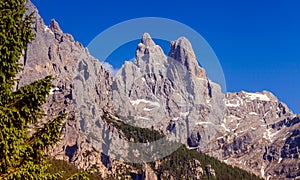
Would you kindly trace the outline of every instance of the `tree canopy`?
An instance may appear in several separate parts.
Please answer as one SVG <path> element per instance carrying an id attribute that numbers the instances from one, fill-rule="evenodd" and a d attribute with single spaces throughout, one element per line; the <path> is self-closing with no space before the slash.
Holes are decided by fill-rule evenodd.
<path id="1" fill-rule="evenodd" d="M 22 69 L 22 65 L 18 62 L 26 49 L 27 44 L 31 42 L 34 38 L 33 27 L 33 23 L 32 19 L 34 14 L 26 13 L 26 0 L 0 0 L 0 131 L 0 179 L 56 179 L 61 176 L 61 172 L 51 174 L 46 171 L 51 165 L 48 161 L 45 151 L 59 141 L 61 134 L 62 123 L 66 115 L 62 114 L 57 117 L 46 122 L 40 122 L 45 116 L 41 106 L 46 102 L 47 95 L 49 95 L 50 91 L 53 86 L 52 82 L 53 78 L 48 76 L 18 89 L 14 91 L 14 87 L 18 80 L 16 76 Z"/>

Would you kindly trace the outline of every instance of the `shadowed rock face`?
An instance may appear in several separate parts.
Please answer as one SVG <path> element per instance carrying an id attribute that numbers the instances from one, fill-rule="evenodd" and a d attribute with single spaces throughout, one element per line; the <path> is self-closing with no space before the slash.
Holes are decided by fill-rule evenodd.
<path id="1" fill-rule="evenodd" d="M 34 27 L 36 37 L 20 60 L 25 69 L 19 75 L 20 80 L 15 88 L 17 88 L 50 74 L 57 78 L 54 82 L 56 88 L 52 90 L 47 103 L 44 107 L 48 119 L 64 112 L 68 113 L 62 141 L 53 149 L 49 153 L 53 156 L 73 163 L 82 169 L 96 165 L 104 174 L 114 168 L 114 164 L 109 157 L 99 152 L 107 147 L 119 152 L 125 157 L 128 153 L 128 144 L 122 140 L 118 146 L 109 143 L 120 135 L 118 130 L 108 125 L 101 117 L 105 112 L 112 115 L 117 114 L 121 120 L 136 126 L 159 129 L 166 133 L 173 133 L 177 139 L 191 147 L 231 164 L 253 172 L 265 178 L 271 177 L 275 179 L 286 178 L 294 178 L 300 175 L 299 171 L 300 117 L 292 113 L 285 104 L 281 102 L 272 94 L 265 91 L 261 93 L 250 93 L 244 92 L 223 94 L 219 85 L 212 82 L 206 77 L 204 69 L 199 66 L 191 45 L 187 39 L 182 37 L 170 43 L 171 50 L 166 57 L 162 48 L 155 44 L 148 32 L 143 35 L 136 51 L 136 57 L 134 62 L 125 62 L 114 79 L 100 64 L 80 43 L 75 41 L 71 35 L 63 33 L 56 21 L 52 20 L 49 26 L 46 26 L 33 5 L 28 3 L 29 12 L 34 11 L 36 15 Z"/>
<path id="2" fill-rule="evenodd" d="M 64 134 L 61 142 L 49 153 L 57 158 L 72 162 L 80 168 L 86 168 L 95 165 L 102 166 L 101 156 L 87 140 L 88 139 L 87 132 L 100 132 L 105 130 L 106 124 L 100 119 L 104 112 L 110 112 L 112 108 L 110 87 L 111 89 L 112 78 L 110 74 L 105 70 L 96 59 L 92 57 L 86 49 L 69 34 L 64 34 L 55 20 L 51 21 L 50 26 L 45 25 L 36 8 L 30 2 L 27 4 L 28 12 L 35 12 L 35 22 L 34 26 L 35 40 L 29 44 L 25 56 L 19 61 L 23 64 L 24 69 L 19 75 L 20 80 L 16 88 L 21 87 L 25 85 L 48 75 L 52 75 L 55 79 L 54 84 L 56 87 L 51 92 L 47 104 L 45 104 L 44 109 L 48 119 L 57 116 L 58 114 L 66 112 L 68 115 L 64 129 Z M 79 111 L 88 113 L 91 116 L 90 121 Z M 94 122 L 99 119 L 98 127 Z"/>

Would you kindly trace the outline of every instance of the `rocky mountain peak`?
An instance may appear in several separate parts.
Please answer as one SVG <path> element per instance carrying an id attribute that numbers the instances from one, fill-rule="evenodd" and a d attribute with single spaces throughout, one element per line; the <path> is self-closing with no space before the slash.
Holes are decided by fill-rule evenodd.
<path id="1" fill-rule="evenodd" d="M 53 19 L 52 19 L 50 23 L 50 24 L 49 28 L 55 33 L 63 34 L 61 33 L 63 33 L 58 23 L 58 22 Z"/>
<path id="2" fill-rule="evenodd" d="M 193 75 L 200 78 L 206 78 L 206 74 L 204 69 L 200 67 L 196 58 L 194 51 L 190 42 L 187 38 L 183 37 L 181 37 L 176 40 L 177 41 L 172 41 L 170 44 L 170 51 L 168 55 L 169 59 L 171 60 L 173 59 L 180 62 L 182 64 L 187 67 L 188 71 Z"/>
<path id="3" fill-rule="evenodd" d="M 58 79 L 54 81 L 55 88 L 48 97 L 45 111 L 48 120 L 65 111 L 68 115 L 63 132 L 62 141 L 58 144 L 48 153 L 53 157 L 71 162 L 80 168 L 97 167 L 103 174 L 107 174 L 111 165 L 116 167 L 118 162 L 102 155 L 99 151 L 109 149 L 125 158 L 131 150 L 127 142 L 119 140 L 120 135 L 116 128 L 108 124 L 104 118 L 103 114 L 116 114 L 125 122 L 129 122 L 138 127 L 151 128 L 168 133 L 172 133 L 182 142 L 192 148 L 208 154 L 221 160 L 228 164 L 245 169 L 267 179 L 278 179 L 295 178 L 300 176 L 299 168 L 300 164 L 300 116 L 292 113 L 285 104 L 279 101 L 272 93 L 265 91 L 260 93 L 240 92 L 223 94 L 219 85 L 206 78 L 205 71 L 199 65 L 191 44 L 187 38 L 181 37 L 170 43 L 169 58 L 165 55 L 161 47 L 156 44 L 148 33 L 144 33 L 136 50 L 136 58 L 135 63 L 126 61 L 114 79 L 109 74 L 100 64 L 97 59 L 93 58 L 85 48 L 68 34 L 64 34 L 56 21 L 52 20 L 49 26 L 45 25 L 36 8 L 28 1 L 28 13 L 35 12 L 36 21 L 34 31 L 36 35 L 35 40 L 30 43 L 24 56 L 20 61 L 25 69 L 19 75 L 18 87 L 21 87 L 33 81 L 51 74 Z M 113 139 L 116 143 L 111 143 Z"/>
<path id="4" fill-rule="evenodd" d="M 185 37 L 179 37 L 177 40 L 173 41 L 172 40 L 170 44 L 171 50 L 169 54 L 170 55 L 174 54 L 175 53 L 179 50 L 180 53 L 183 53 L 181 54 L 176 54 L 179 55 L 189 55 L 191 57 L 196 58 L 196 57 L 193 50 L 192 46 L 189 40 Z"/>
<path id="5" fill-rule="evenodd" d="M 147 69 L 153 69 L 152 67 L 154 67 L 154 69 L 161 69 L 159 67 L 155 67 L 157 66 L 161 66 L 165 64 L 167 60 L 167 59 L 161 47 L 155 44 L 150 35 L 150 34 L 145 32 L 142 36 L 141 41 L 138 45 L 136 51 L 136 59 L 135 64 L 140 67 L 147 65 L 150 66 L 152 66 Z"/>
<path id="6" fill-rule="evenodd" d="M 142 37 L 141 42 L 143 44 L 146 46 L 154 46 L 155 44 L 151 37 L 149 33 L 145 32 Z"/>

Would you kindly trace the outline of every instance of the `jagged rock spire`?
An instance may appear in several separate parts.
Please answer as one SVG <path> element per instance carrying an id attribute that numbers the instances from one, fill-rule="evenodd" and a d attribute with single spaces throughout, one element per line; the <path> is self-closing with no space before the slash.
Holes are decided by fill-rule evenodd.
<path id="1" fill-rule="evenodd" d="M 49 26 L 51 30 L 55 33 L 63 34 L 61 33 L 63 33 L 58 23 L 58 22 L 53 19 L 52 19 L 50 23 L 50 26 Z"/>
<path id="2" fill-rule="evenodd" d="M 178 61 L 182 64 L 187 67 L 188 70 L 191 74 L 201 78 L 206 78 L 205 71 L 204 69 L 200 67 L 197 60 L 191 44 L 189 40 L 188 39 L 184 37 L 181 37 L 176 40 L 177 41 L 172 41 L 170 44 L 170 51 L 168 55 L 169 59 L 169 61 L 176 60 L 174 61 Z"/>
<path id="3" fill-rule="evenodd" d="M 151 37 L 149 33 L 145 32 L 142 37 L 141 42 L 143 44 L 146 46 L 154 46 L 155 44 Z"/>
<path id="4" fill-rule="evenodd" d="M 136 65 L 140 66 L 146 62 L 148 66 L 149 64 L 150 66 L 154 65 L 154 66 L 158 65 L 162 66 L 167 60 L 167 59 L 161 47 L 155 44 L 155 43 L 152 39 L 149 33 L 145 32 L 142 36 L 141 42 L 138 45 L 136 51 Z"/>

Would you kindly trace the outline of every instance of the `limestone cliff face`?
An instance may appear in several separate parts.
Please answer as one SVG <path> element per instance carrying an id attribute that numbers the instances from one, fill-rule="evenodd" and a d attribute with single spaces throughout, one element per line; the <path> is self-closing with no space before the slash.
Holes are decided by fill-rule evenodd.
<path id="1" fill-rule="evenodd" d="M 104 130 L 105 123 L 100 119 L 104 112 L 108 112 L 112 109 L 110 88 L 112 83 L 112 76 L 100 65 L 99 61 L 92 57 L 86 49 L 69 34 L 64 34 L 56 21 L 52 20 L 49 26 L 45 25 L 36 8 L 29 2 L 27 5 L 29 12 L 35 12 L 35 22 L 34 26 L 35 40 L 29 44 L 25 53 L 24 57 L 20 60 L 23 65 L 24 70 L 19 75 L 20 80 L 17 85 L 17 88 L 51 74 L 55 78 L 54 85 L 57 87 L 52 90 L 47 103 L 44 107 L 47 118 L 54 117 L 61 113 L 69 113 L 63 129 L 64 133 L 62 140 L 50 153 L 57 158 L 72 162 L 80 168 L 85 168 L 97 165 L 102 166 L 101 155 L 88 141 L 87 131 L 92 132 Z M 88 113 L 90 115 L 88 119 L 82 112 Z"/>
<path id="2" fill-rule="evenodd" d="M 222 126 L 227 132 L 216 139 L 212 140 L 210 144 L 204 150 L 206 153 L 223 160 L 227 163 L 234 165 L 253 172 L 262 177 L 274 179 L 293 178 L 299 176 L 299 168 L 300 163 L 299 158 L 299 135 L 298 130 L 300 126 L 300 121 L 299 116 L 293 114 L 284 103 L 280 102 L 272 93 L 265 91 L 261 93 L 248 93 L 243 91 L 238 93 L 228 93 L 224 100 L 227 108 L 227 112 L 223 120 Z"/>
<path id="3" fill-rule="evenodd" d="M 48 119 L 64 112 L 68 113 L 62 141 L 49 152 L 52 156 L 74 163 L 80 168 L 85 168 L 96 166 L 104 174 L 109 174 L 123 162 L 113 161 L 101 152 L 108 154 L 114 151 L 121 157 L 126 157 L 129 152 L 129 143 L 122 139 L 119 131 L 110 125 L 102 118 L 104 114 L 108 114 L 128 123 L 140 127 L 153 128 L 162 131 L 166 134 L 171 133 L 179 140 L 190 147 L 211 155 L 229 164 L 234 165 L 255 173 L 265 178 L 277 179 L 288 178 L 295 178 L 300 175 L 299 167 L 300 131 L 300 117 L 292 113 L 285 104 L 281 102 L 270 92 L 252 93 L 243 92 L 223 94 L 219 85 L 211 81 L 206 77 L 205 70 L 199 66 L 190 42 L 186 38 L 182 37 L 170 43 L 170 51 L 167 57 L 160 46 L 155 44 L 148 32 L 142 36 L 141 41 L 137 46 L 135 62 L 126 62 L 114 78 L 100 64 L 98 60 L 92 57 L 86 49 L 69 34 L 64 34 L 56 21 L 52 20 L 49 26 L 46 26 L 33 5 L 28 3 L 29 11 L 36 14 L 34 29 L 36 36 L 34 41 L 28 45 L 28 49 L 19 61 L 24 65 L 24 69 L 19 75 L 20 80 L 16 86 L 17 88 L 48 75 L 53 75 L 56 79 L 54 83 L 56 87 L 52 91 L 44 108 Z M 156 178 L 150 167 L 145 165 L 144 175 L 146 179 Z"/>
<path id="4" fill-rule="evenodd" d="M 154 43 L 149 34 L 145 33 L 142 37 L 141 41 L 138 45 L 136 52 L 136 57 L 134 62 L 126 62 L 119 71 L 114 80 L 112 88 L 113 96 L 113 102 L 116 114 L 122 117 L 127 123 L 131 123 L 136 126 L 149 128 L 153 127 L 166 133 L 169 132 L 174 133 L 179 140 L 194 147 L 201 146 L 205 146 L 211 139 L 223 133 L 224 129 L 220 125 L 225 112 L 225 108 L 223 100 L 224 96 L 221 92 L 220 86 L 212 82 L 206 77 L 204 69 L 199 66 L 190 43 L 186 38 L 182 37 L 171 43 L 171 49 L 168 58 L 164 53 L 160 47 Z M 213 128 L 205 128 L 207 127 L 215 127 Z"/>
<path id="5" fill-rule="evenodd" d="M 191 148 L 195 148 L 227 163 L 252 172 L 262 177 L 271 179 L 284 178 L 294 178 L 300 175 L 299 146 L 299 130 L 300 122 L 299 117 L 291 112 L 285 104 L 281 102 L 271 92 L 252 93 L 244 92 L 223 94 L 218 85 L 212 82 L 206 77 L 204 69 L 199 66 L 190 43 L 186 38 L 182 37 L 170 43 L 171 50 L 166 57 L 159 46 L 154 43 L 149 34 L 145 33 L 137 49 L 135 62 L 126 62 L 114 79 L 112 91 L 114 107 L 118 107 L 116 113 L 122 116 L 124 120 L 135 125 L 149 128 L 153 127 L 168 133 L 174 133 L 182 143 L 186 144 Z"/>

